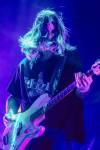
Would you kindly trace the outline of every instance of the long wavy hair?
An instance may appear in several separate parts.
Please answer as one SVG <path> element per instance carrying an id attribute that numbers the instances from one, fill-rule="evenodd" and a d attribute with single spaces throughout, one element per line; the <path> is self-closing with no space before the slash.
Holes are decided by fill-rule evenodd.
<path id="1" fill-rule="evenodd" d="M 21 47 L 21 51 L 24 53 L 26 54 L 24 55 L 29 55 L 32 50 L 34 54 L 35 52 L 39 51 L 39 45 L 43 42 L 44 42 L 48 43 L 48 39 L 47 36 L 48 38 L 47 23 L 48 23 L 52 21 L 53 22 L 55 26 L 54 35 L 55 35 L 53 40 L 50 42 L 55 42 L 58 46 L 57 52 L 55 52 L 59 55 L 64 55 L 65 50 L 68 49 L 70 50 L 75 48 L 71 46 L 68 43 L 69 36 L 68 31 L 68 30 L 65 26 L 63 22 L 63 21 L 62 17 L 58 15 L 55 11 L 48 9 L 44 9 L 38 13 L 32 27 L 30 31 L 25 34 L 24 36 L 19 38 L 19 42 Z"/>

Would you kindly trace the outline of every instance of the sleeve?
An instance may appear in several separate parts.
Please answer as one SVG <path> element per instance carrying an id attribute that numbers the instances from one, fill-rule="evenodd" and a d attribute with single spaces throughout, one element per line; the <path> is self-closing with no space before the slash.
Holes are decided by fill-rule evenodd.
<path id="1" fill-rule="evenodd" d="M 14 74 L 12 80 L 11 80 L 9 85 L 8 86 L 7 90 L 11 95 L 17 99 L 21 99 L 21 81 L 20 72 L 20 68 L 18 68 L 16 72 Z"/>
<path id="2" fill-rule="evenodd" d="M 64 102 L 65 106 L 63 104 L 63 108 L 65 111 L 65 119 L 64 123 L 65 127 L 64 129 L 66 136 L 66 138 L 71 139 L 77 140 L 79 142 L 83 143 L 84 141 L 84 113 L 83 108 L 84 110 L 83 101 L 83 95 L 80 95 L 82 94 L 78 92 L 77 88 L 76 87 L 74 91 L 73 89 L 73 93 L 72 91 L 67 97 L 64 98 L 68 101 L 66 103 L 66 101 Z M 76 50 L 72 52 L 70 52 L 70 55 L 68 61 L 69 61 L 68 64 L 70 69 L 69 78 L 71 77 L 72 82 L 74 79 L 75 81 L 74 74 L 81 71 L 82 73 L 83 71 L 83 65 L 78 51 Z"/>
<path id="3" fill-rule="evenodd" d="M 74 75 L 75 73 L 79 72 L 83 72 L 83 67 L 81 59 L 78 51 L 76 50 L 73 52 L 72 53 L 70 59 L 71 62 L 70 62 L 72 66 L 73 78 L 75 78 Z M 84 94 L 80 93 L 80 92 L 76 87 L 75 92 L 75 94 L 76 96 L 81 98 L 82 100 L 84 96 Z"/>

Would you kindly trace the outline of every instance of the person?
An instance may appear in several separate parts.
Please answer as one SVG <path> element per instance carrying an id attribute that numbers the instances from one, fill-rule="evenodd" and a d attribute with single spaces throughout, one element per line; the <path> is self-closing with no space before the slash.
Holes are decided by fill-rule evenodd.
<path id="1" fill-rule="evenodd" d="M 45 119 L 42 124 L 45 125 L 45 131 L 43 135 L 30 141 L 25 150 L 38 150 L 42 149 L 43 150 L 47 149 L 54 150 L 66 150 L 75 149 L 74 143 L 78 143 L 82 144 L 85 140 L 84 122 L 83 113 L 83 104 L 82 100 L 83 98 L 83 94 L 88 92 L 90 88 L 92 81 L 92 77 L 82 73 L 82 67 L 80 59 L 78 52 L 75 47 L 70 45 L 69 40 L 69 34 L 68 30 L 65 26 L 62 17 L 53 10 L 49 9 L 42 9 L 37 15 L 32 27 L 29 32 L 27 32 L 24 36 L 19 38 L 19 42 L 21 47 L 21 51 L 25 54 L 25 58 L 20 62 L 12 79 L 8 87 L 8 91 L 10 95 L 7 100 L 6 105 L 6 113 L 4 118 L 4 122 L 7 127 L 7 123 L 12 120 L 11 119 L 12 114 L 17 114 L 20 106 L 22 112 L 26 111 L 36 100 L 40 96 L 45 93 L 47 93 L 47 97 L 49 98 L 53 97 L 62 90 L 75 80 L 76 88 L 62 100 L 51 109 L 45 113 Z"/>

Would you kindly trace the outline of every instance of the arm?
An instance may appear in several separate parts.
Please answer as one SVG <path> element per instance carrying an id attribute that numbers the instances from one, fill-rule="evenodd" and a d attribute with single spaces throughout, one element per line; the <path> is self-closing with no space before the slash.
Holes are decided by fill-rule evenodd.
<path id="1" fill-rule="evenodd" d="M 90 88 L 92 81 L 93 81 L 92 76 L 88 76 L 80 72 L 76 73 L 75 72 L 75 77 L 77 89 L 82 93 L 88 92 Z M 100 59 L 96 60 L 96 61 L 92 66 L 91 68 L 94 74 L 96 75 L 100 75 Z"/>
<path id="2" fill-rule="evenodd" d="M 11 95 L 10 95 L 7 100 L 6 103 L 6 112 L 3 118 L 4 125 L 7 126 L 10 120 L 11 122 L 12 119 L 12 115 L 18 113 L 18 111 L 20 104 L 19 100 L 14 97 Z"/>
<path id="3" fill-rule="evenodd" d="M 92 78 L 90 75 L 89 77 L 83 73 L 82 74 L 83 70 L 82 68 L 83 68 L 82 62 L 81 62 L 79 54 L 77 50 L 70 52 L 69 59 L 69 64 L 71 64 L 72 68 L 71 66 L 73 74 L 75 74 L 76 88 L 77 86 L 76 93 L 80 95 L 80 94 L 85 93 L 87 93 L 89 90 L 92 82 Z"/>
<path id="4" fill-rule="evenodd" d="M 20 103 L 18 99 L 11 95 L 10 95 L 7 100 L 6 103 L 6 113 L 9 113 L 11 110 L 15 115 L 18 111 L 18 110 Z"/>

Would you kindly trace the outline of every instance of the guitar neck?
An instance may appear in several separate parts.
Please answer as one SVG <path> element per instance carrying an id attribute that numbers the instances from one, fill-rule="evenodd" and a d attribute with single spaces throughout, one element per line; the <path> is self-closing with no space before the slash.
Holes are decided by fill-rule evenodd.
<path id="1" fill-rule="evenodd" d="M 75 81 L 73 82 L 68 86 L 60 92 L 55 96 L 52 98 L 50 100 L 46 105 L 47 106 L 44 106 L 39 109 L 38 110 L 35 114 L 34 112 L 34 117 L 33 115 L 32 119 L 38 117 L 40 115 L 45 113 L 46 112 L 58 103 L 62 100 L 63 100 L 63 98 L 73 91 L 76 87 L 76 82 Z M 94 74 L 92 70 L 88 70 L 86 73 L 87 76 L 92 76 Z"/>

